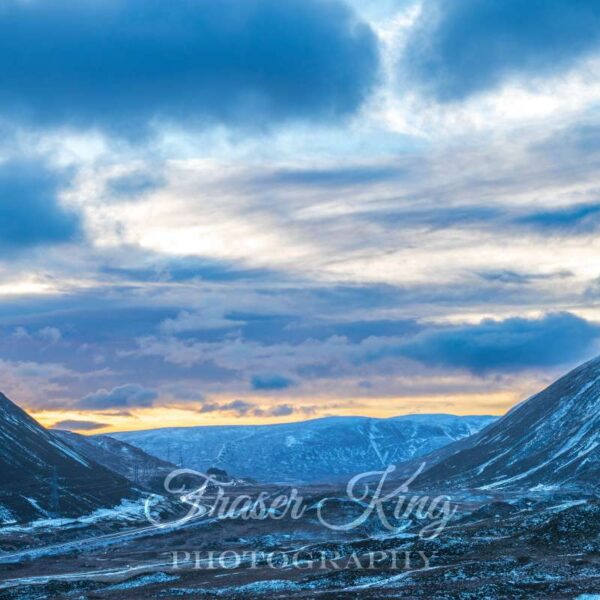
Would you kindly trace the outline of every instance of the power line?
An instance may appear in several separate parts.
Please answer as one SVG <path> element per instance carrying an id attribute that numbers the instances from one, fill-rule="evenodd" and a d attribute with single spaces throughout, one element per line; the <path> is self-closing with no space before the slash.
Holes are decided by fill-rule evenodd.
<path id="1" fill-rule="evenodd" d="M 58 516 L 60 508 L 59 487 L 58 482 L 57 469 L 54 465 L 52 475 L 51 484 L 50 507 L 50 511 L 56 516 Z"/>

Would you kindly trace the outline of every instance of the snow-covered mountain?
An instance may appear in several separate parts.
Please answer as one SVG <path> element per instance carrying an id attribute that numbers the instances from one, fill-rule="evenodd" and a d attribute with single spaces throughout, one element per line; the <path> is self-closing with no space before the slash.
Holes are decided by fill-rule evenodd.
<path id="1" fill-rule="evenodd" d="M 114 506 L 124 498 L 133 496 L 134 492 L 128 481 L 119 475 L 84 457 L 44 428 L 25 412 L 0 393 L 0 523 L 23 522 L 56 514 L 63 516 L 78 516 L 100 507 Z"/>
<path id="2" fill-rule="evenodd" d="M 448 415 L 414 415 L 385 419 L 377 419 L 362 417 L 332 417 L 288 424 L 253 426 L 220 426 L 164 429 L 110 434 L 162 459 L 204 472 L 211 467 L 223 468 L 233 476 L 272 482 L 304 482 L 327 481 L 366 471 L 379 469 L 424 454 L 442 446 L 471 435 L 490 423 L 494 418 L 485 416 L 463 417 Z"/>
<path id="3" fill-rule="evenodd" d="M 419 478 L 419 483 L 449 486 L 494 489 L 551 489 L 559 487 L 599 487 L 600 481 L 600 357 L 575 369 L 538 394 L 517 406 L 506 415 L 471 438 L 445 448 L 425 458 L 431 463 L 437 463 Z"/>
<path id="4" fill-rule="evenodd" d="M 176 468 L 174 464 L 166 462 L 148 454 L 142 450 L 125 442 L 106 435 L 85 436 L 69 431 L 55 430 L 51 432 L 83 456 L 125 477 L 137 486 L 149 488 L 157 487 L 161 488 L 166 475 Z"/>

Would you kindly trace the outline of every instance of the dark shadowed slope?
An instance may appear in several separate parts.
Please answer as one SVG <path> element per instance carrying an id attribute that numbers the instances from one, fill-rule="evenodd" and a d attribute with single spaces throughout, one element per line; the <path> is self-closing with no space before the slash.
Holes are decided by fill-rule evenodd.
<path id="1" fill-rule="evenodd" d="M 505 416 L 467 440 L 448 446 L 442 452 L 423 457 L 430 463 L 437 463 L 419 478 L 418 483 L 492 489 L 516 488 L 520 489 L 570 487 L 594 488 L 600 486 L 600 357 L 578 367 L 535 396 L 517 406 Z"/>
<path id="2" fill-rule="evenodd" d="M 100 507 L 114 506 L 124 498 L 134 496 L 134 491 L 127 480 L 81 455 L 44 428 L 5 396 L 0 393 L 0 523 L 23 522 L 56 514 L 63 516 L 79 516 Z"/>
<path id="3" fill-rule="evenodd" d="M 83 456 L 125 477 L 135 484 L 149 488 L 162 487 L 164 478 L 177 467 L 173 464 L 150 455 L 136 447 L 107 435 L 85 436 L 68 431 L 57 430 L 52 433 L 70 446 Z"/>

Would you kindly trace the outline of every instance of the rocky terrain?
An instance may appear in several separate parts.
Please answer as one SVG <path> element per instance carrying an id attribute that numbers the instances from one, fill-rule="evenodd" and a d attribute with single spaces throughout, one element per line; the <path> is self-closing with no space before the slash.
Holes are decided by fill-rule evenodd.
<path id="1" fill-rule="evenodd" d="M 318 521 L 313 507 L 302 520 L 267 520 L 259 523 L 237 520 L 194 520 L 172 530 L 157 530 L 132 521 L 115 531 L 115 523 L 96 523 L 92 529 L 79 532 L 75 542 L 65 532 L 45 533 L 46 541 L 35 550 L 17 550 L 0 557 L 5 582 L 0 583 L 0 598 L 13 600 L 61 598 L 133 599 L 152 598 L 327 598 L 487 599 L 573 599 L 600 592 L 600 505 L 597 498 L 534 494 L 526 498 L 515 496 L 460 496 L 455 499 L 458 509 L 451 522 L 436 539 L 421 538 L 422 521 L 410 517 L 399 532 L 389 533 L 375 515 L 358 528 L 348 533 L 328 531 Z M 32 533 L 14 530 L 11 535 L 15 548 Z M 333 508 L 341 519 L 348 519 L 349 509 L 341 502 Z M 309 489 L 315 501 L 332 490 Z M 210 551 L 226 558 L 210 562 Z"/>

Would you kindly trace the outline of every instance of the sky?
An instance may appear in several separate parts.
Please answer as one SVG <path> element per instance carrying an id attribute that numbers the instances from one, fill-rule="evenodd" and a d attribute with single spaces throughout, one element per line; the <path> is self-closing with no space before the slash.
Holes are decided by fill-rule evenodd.
<path id="1" fill-rule="evenodd" d="M 600 6 L 596 0 L 231 0 L 5 0 L 0 13 L 0 389 L 45 425 L 91 433 L 170 426 L 285 422 L 332 415 L 390 416 L 411 413 L 502 414 L 573 366 L 600 353 Z"/>

